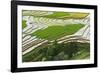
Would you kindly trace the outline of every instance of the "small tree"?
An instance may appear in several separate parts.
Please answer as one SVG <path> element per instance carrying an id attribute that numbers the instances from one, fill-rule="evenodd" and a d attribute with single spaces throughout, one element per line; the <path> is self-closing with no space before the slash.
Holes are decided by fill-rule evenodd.
<path id="1" fill-rule="evenodd" d="M 77 42 L 70 42 L 69 44 L 68 42 L 65 50 L 65 53 L 68 55 L 68 59 L 71 59 L 73 55 L 77 53 L 78 51 L 78 47 Z"/>

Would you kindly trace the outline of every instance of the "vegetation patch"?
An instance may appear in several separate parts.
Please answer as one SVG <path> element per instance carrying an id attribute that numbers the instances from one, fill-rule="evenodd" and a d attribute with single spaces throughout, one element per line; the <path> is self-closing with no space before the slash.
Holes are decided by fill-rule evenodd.
<path id="1" fill-rule="evenodd" d="M 23 10 L 23 16 L 28 16 L 41 17 L 51 18 L 60 19 L 60 18 L 63 19 L 79 19 L 84 18 L 90 13 L 77 12 L 62 12 L 50 11 L 38 11 L 34 10 L 26 11 L 28 10 Z M 46 13 L 51 12 L 52 12 L 52 14 L 44 15 L 44 12 Z"/>
<path id="2" fill-rule="evenodd" d="M 83 24 L 68 24 L 70 25 L 62 26 L 58 25 L 52 26 L 46 27 L 48 28 L 37 30 L 36 32 L 32 33 L 33 36 L 37 36 L 38 38 L 50 40 L 55 40 L 64 36 L 71 35 L 78 31 L 78 30 L 84 26 Z"/>
<path id="3" fill-rule="evenodd" d="M 76 42 L 62 43 L 58 44 L 57 41 L 52 42 L 54 43 L 50 43 L 47 45 L 38 47 L 34 49 L 30 52 L 24 55 L 23 56 L 23 62 L 29 62 L 44 61 L 50 61 L 65 60 L 74 60 L 89 59 L 90 57 L 90 44 L 88 43 L 82 43 Z"/>
<path id="4" fill-rule="evenodd" d="M 22 29 L 24 29 L 27 25 L 26 26 L 26 21 L 24 19 L 22 22 Z"/>

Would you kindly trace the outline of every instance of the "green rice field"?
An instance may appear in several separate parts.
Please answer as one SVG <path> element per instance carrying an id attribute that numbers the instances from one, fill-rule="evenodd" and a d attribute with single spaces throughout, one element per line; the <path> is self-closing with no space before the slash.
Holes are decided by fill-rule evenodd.
<path id="1" fill-rule="evenodd" d="M 73 19 L 81 19 L 81 18 L 85 18 L 89 13 L 82 13 L 82 12 L 56 12 L 56 11 L 52 11 L 53 12 L 53 14 L 49 14 L 49 15 L 43 15 L 42 14 L 40 15 L 39 12 L 48 12 L 48 11 L 36 11 L 34 12 L 34 9 L 33 12 L 31 11 L 26 13 L 23 13 L 23 16 L 46 17 L 46 18 L 55 18 L 55 19 L 59 19 L 60 18 L 60 19 L 71 19 L 72 17 Z M 37 14 L 36 12 L 38 12 Z M 50 11 L 49 11 L 50 12 Z"/>
<path id="2" fill-rule="evenodd" d="M 64 36 L 71 35 L 78 31 L 78 30 L 84 26 L 83 24 L 71 24 L 64 26 L 60 26 L 56 25 L 54 26 L 50 26 L 44 29 L 37 30 L 36 32 L 32 33 L 33 36 L 37 36 L 38 38 L 50 40 L 55 40 Z"/>

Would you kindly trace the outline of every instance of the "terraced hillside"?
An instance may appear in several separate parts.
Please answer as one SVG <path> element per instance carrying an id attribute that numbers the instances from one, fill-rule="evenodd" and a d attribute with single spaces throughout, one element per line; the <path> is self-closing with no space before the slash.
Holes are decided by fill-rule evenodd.
<path id="1" fill-rule="evenodd" d="M 22 38 L 22 59 L 23 57 L 22 61 L 25 62 L 43 61 L 47 61 L 64 60 L 72 60 L 85 59 L 89 59 L 90 55 L 90 49 L 89 38 L 90 34 L 89 17 L 89 13 L 75 12 L 57 12 L 51 11 L 53 12 L 47 11 L 40 11 L 32 10 L 26 11 L 28 10 L 23 10 L 22 30 L 23 31 L 22 34 L 23 35 Z"/>

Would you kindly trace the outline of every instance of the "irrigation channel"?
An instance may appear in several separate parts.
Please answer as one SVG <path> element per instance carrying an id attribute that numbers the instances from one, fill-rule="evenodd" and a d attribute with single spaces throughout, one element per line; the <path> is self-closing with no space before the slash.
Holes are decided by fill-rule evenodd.
<path id="1" fill-rule="evenodd" d="M 81 23 L 85 25 L 84 27 L 80 29 L 75 33 L 71 35 L 60 37 L 62 38 L 57 39 L 58 43 L 61 43 L 66 42 L 66 43 L 68 42 L 75 41 L 83 43 L 87 43 L 88 42 L 89 44 L 90 40 L 89 41 L 90 33 L 90 29 L 89 16 L 85 17 L 87 18 L 81 19 L 68 19 L 64 20 L 60 19 L 54 19 L 39 17 L 41 18 L 36 17 L 36 18 L 32 16 L 33 17 L 29 16 L 31 17 L 27 16 L 23 16 L 23 20 L 26 20 L 27 27 L 24 28 L 22 32 L 23 33 L 22 36 L 22 53 L 23 55 L 29 52 L 35 48 L 44 44 L 48 44 L 49 41 L 44 39 L 37 38 L 37 36 L 33 36 L 30 34 L 40 29 L 44 29 L 48 27 L 49 26 L 55 25 L 55 24 L 59 25 L 63 24 L 64 26 L 66 23 L 70 24 L 68 23 L 72 24 L 75 23 L 73 24 L 77 23 Z"/>

